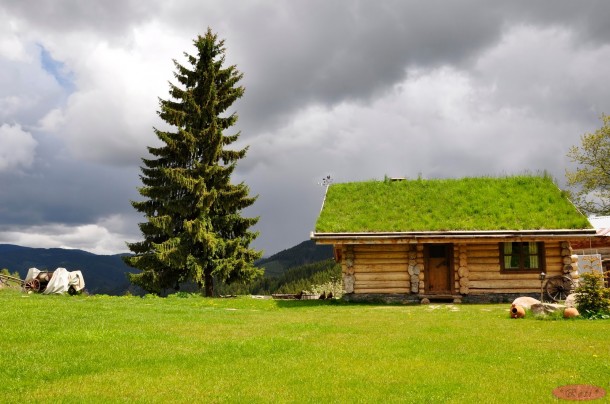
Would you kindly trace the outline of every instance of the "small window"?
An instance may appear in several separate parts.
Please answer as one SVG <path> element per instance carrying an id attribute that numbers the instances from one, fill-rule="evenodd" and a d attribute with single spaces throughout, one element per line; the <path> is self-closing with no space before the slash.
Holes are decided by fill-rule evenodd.
<path id="1" fill-rule="evenodd" d="M 500 243 L 500 257 L 502 270 L 507 271 L 540 271 L 544 270 L 544 243 L 540 242 L 507 242 L 505 243 Z"/>

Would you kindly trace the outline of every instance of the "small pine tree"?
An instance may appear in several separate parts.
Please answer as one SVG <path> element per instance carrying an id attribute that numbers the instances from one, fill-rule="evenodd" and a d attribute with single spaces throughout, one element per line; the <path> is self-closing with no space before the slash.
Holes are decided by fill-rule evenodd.
<path id="1" fill-rule="evenodd" d="M 234 66 L 224 67 L 224 43 L 209 28 L 205 36 L 199 36 L 193 41 L 197 51 L 196 55 L 184 54 L 188 62 L 186 67 L 174 60 L 178 85 L 170 84 L 170 100 L 160 100 L 159 116 L 172 127 L 173 131 L 155 130 L 156 135 L 164 144 L 160 147 L 148 147 L 151 158 L 144 158 L 141 178 L 143 185 L 138 191 L 146 200 L 131 202 L 134 208 L 145 215 L 147 221 L 139 225 L 145 240 L 127 244 L 134 255 L 125 257 L 125 263 L 142 271 L 129 277 L 131 282 L 155 294 L 169 288 L 179 289 L 181 283 L 194 282 L 205 291 L 205 296 L 214 296 L 213 278 L 226 282 L 252 280 L 263 272 L 252 264 L 262 254 L 249 247 L 257 235 L 249 230 L 259 219 L 241 217 L 241 211 L 255 202 L 256 198 L 249 196 L 249 189 L 243 182 L 235 185 L 229 181 L 238 161 L 245 156 L 247 149 L 233 150 L 226 148 L 238 139 L 239 133 L 227 136 L 222 134 L 238 120 L 236 113 L 226 114 L 227 109 L 244 94 L 244 87 L 236 85 L 243 76 Z"/>

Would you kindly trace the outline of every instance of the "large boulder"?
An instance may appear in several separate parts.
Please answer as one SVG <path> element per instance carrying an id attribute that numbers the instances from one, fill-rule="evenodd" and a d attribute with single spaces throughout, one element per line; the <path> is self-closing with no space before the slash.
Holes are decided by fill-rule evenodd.
<path id="1" fill-rule="evenodd" d="M 538 303 L 540 304 L 535 304 L 531 306 L 531 310 L 534 315 L 545 315 L 564 310 L 566 305 L 547 303 Z"/>
<path id="2" fill-rule="evenodd" d="M 530 309 L 532 305 L 541 303 L 540 301 L 534 298 L 525 296 L 523 297 L 519 297 L 514 300 L 512 304 L 518 306 L 520 306 L 527 310 Z"/>

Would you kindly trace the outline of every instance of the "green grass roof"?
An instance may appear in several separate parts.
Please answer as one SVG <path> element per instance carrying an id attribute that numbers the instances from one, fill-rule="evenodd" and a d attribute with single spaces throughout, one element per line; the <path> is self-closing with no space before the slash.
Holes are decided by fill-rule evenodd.
<path id="1" fill-rule="evenodd" d="M 373 181 L 333 184 L 329 186 L 323 208 L 315 227 L 316 233 L 446 231 L 546 230 L 569 229 L 592 229 L 586 217 L 579 212 L 548 176 L 534 176 L 524 175 L 496 178 L 486 177 L 480 178 L 386 181 Z"/>

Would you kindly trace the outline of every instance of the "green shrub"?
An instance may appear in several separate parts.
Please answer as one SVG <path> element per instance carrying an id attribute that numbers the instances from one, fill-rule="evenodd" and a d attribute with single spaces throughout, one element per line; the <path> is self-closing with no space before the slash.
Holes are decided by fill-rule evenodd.
<path id="1" fill-rule="evenodd" d="M 579 285 L 576 289 L 576 302 L 578 310 L 583 317 L 590 318 L 606 318 L 610 313 L 610 289 L 604 287 L 604 279 L 602 273 L 593 272 L 583 274 L 580 279 Z"/>

